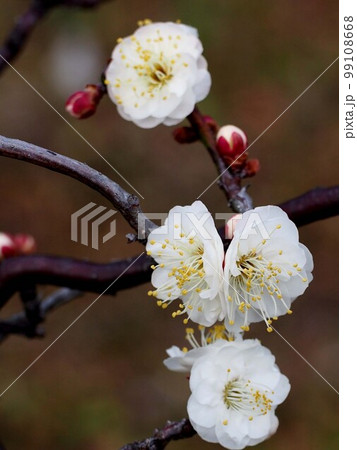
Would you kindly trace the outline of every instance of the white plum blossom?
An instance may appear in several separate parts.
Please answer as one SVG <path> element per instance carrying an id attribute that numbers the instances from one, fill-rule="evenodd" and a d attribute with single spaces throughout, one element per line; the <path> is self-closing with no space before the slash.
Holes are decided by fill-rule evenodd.
<path id="1" fill-rule="evenodd" d="M 223 345 L 228 341 L 238 340 L 242 339 L 242 332 L 235 336 L 232 332 L 228 332 L 223 325 L 215 325 L 207 331 L 205 327 L 200 325 L 198 327 L 200 334 L 200 340 L 196 339 L 193 328 L 186 328 L 186 339 L 193 348 L 189 350 L 185 347 L 181 349 L 177 346 L 173 346 L 166 350 L 166 351 L 169 356 L 170 357 L 164 360 L 164 364 L 169 370 L 179 372 L 190 372 L 193 365 L 196 360 L 210 350 L 212 346 L 219 347 Z"/>
<path id="2" fill-rule="evenodd" d="M 208 94 L 211 84 L 211 78 L 207 68 L 207 63 L 202 54 L 203 48 L 196 29 L 180 23 L 166 22 L 153 23 L 146 19 L 133 35 L 118 40 L 118 45 L 114 48 L 111 61 L 106 71 L 106 83 L 109 96 L 116 105 L 119 113 L 124 119 L 132 121 L 141 128 L 152 128 L 162 123 L 166 125 L 176 125 L 192 112 L 196 103 L 204 99 Z"/>
<path id="3" fill-rule="evenodd" d="M 222 241 L 215 227 L 213 219 L 203 202 L 197 201 L 189 206 L 177 206 L 171 209 L 163 226 L 157 228 L 149 234 L 146 248 L 147 254 L 152 256 L 158 264 L 151 267 L 154 269 L 151 282 L 156 289 L 148 294 L 158 299 L 158 305 L 165 308 L 173 301 L 179 297 L 182 301 L 178 310 L 173 313 L 173 317 L 186 313 L 191 320 L 205 326 L 210 326 L 223 318 L 222 302 L 223 264 L 224 253 Z M 189 322 L 186 317 L 184 323 Z"/>
<path id="4" fill-rule="evenodd" d="M 264 320 L 267 326 L 267 331 L 272 332 L 272 320 L 276 320 L 280 315 L 293 313 L 290 308 L 292 301 L 303 293 L 312 279 L 313 261 L 310 252 L 303 244 L 299 243 L 299 237 L 297 228 L 282 209 L 276 206 L 263 206 L 246 212 L 237 220 L 233 238 L 226 253 L 224 273 L 225 309 L 225 323 L 227 328 L 238 327 L 248 332 L 250 323 Z"/>
<path id="5" fill-rule="evenodd" d="M 278 420 L 275 414 L 276 407 L 284 401 L 290 390 L 288 378 L 281 374 L 275 362 L 275 358 L 268 349 L 262 346 L 258 340 L 237 340 L 233 342 L 223 341 L 218 347 L 217 344 L 209 345 L 203 355 L 195 360 L 192 366 L 190 381 L 191 394 L 187 406 L 190 422 L 201 438 L 209 442 L 218 443 L 227 449 L 242 449 L 247 446 L 259 444 L 276 432 L 278 425 Z"/>

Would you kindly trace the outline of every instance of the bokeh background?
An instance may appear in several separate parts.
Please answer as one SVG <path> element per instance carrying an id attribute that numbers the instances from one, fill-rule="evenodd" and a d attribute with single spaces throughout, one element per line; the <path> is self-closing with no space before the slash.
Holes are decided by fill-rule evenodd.
<path id="1" fill-rule="evenodd" d="M 15 64 L 16 69 L 63 114 L 65 98 L 88 83 L 96 82 L 118 37 L 130 34 L 136 27 L 137 20 L 148 17 L 155 21 L 180 20 L 199 29 L 213 81 L 211 93 L 201 105 L 202 111 L 215 117 L 221 125 L 232 122 L 245 130 L 251 143 L 336 57 L 338 50 L 338 2 L 326 0 L 275 1 L 205 0 L 150 1 L 132 0 L 128 2 L 112 0 L 95 10 L 56 9 L 40 24 Z M 0 400 L 0 437 L 9 450 L 69 449 L 102 450 L 116 449 L 127 442 L 148 436 L 168 419 L 177 420 L 185 416 L 189 390 L 185 376 L 168 372 L 162 364 L 166 349 L 174 344 L 184 345 L 184 326 L 167 311 L 160 310 L 146 294 L 148 285 L 100 299 Z M 261 160 L 262 171 L 251 181 L 250 191 L 256 205 L 277 204 L 317 186 L 328 186 L 337 183 L 338 69 L 336 64 L 254 144 L 249 154 Z M 172 206 L 191 203 L 217 175 L 202 145 L 181 146 L 172 140 L 170 128 L 162 126 L 145 131 L 121 119 L 109 99 L 104 98 L 96 115 L 85 121 L 68 120 L 144 195 L 142 205 L 146 212 L 167 212 Z M 70 241 L 70 215 L 90 201 L 111 207 L 105 200 L 88 188 L 66 177 L 18 161 L 0 159 L 0 229 L 9 232 L 28 232 L 36 237 L 39 252 L 102 261 L 107 261 L 136 254 L 142 247 L 127 244 L 124 235 L 130 230 L 123 220 L 119 220 L 119 235 L 96 251 Z M 300 228 L 301 239 L 312 251 L 315 261 L 314 280 L 304 296 L 295 302 L 293 316 L 279 319 L 278 330 L 334 387 L 338 382 L 337 217 Z M 338 396 L 277 334 L 267 334 L 262 325 L 256 324 L 250 334 L 272 350 L 282 371 L 289 377 L 292 387 L 288 400 L 277 409 L 281 425 L 276 435 L 258 447 L 263 450 L 331 450 L 337 448 Z M 57 151 L 85 162 L 120 182 L 116 174 L 9 68 L 0 78 L 0 134 L 25 140 Z M 0 391 L 6 388 L 77 316 L 96 296 L 89 294 L 55 312 L 45 324 L 47 333 L 45 339 L 32 341 L 11 336 L 0 348 Z M 9 31 L 16 16 L 26 8 L 29 0 L 1 0 L 0 5 L 0 40 Z M 212 212 L 229 212 L 223 194 L 215 185 L 202 198 Z M 219 448 L 195 438 L 170 444 L 171 449 L 201 450 Z M 4 317 L 20 308 L 19 300 L 14 297 L 0 313 Z M 50 292 L 51 287 L 42 287 L 43 294 Z"/>

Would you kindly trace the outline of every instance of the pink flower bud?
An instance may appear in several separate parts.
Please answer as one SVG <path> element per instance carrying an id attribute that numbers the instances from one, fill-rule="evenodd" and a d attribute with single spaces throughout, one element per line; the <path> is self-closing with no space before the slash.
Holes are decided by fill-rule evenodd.
<path id="1" fill-rule="evenodd" d="M 230 125 L 226 125 L 219 129 L 216 139 L 218 151 L 223 159 L 227 165 L 231 165 L 238 158 L 240 159 L 236 161 L 236 165 L 241 165 L 246 160 L 246 156 L 242 155 L 246 149 L 248 145 L 247 137 L 243 131 L 237 127 Z"/>
<path id="2" fill-rule="evenodd" d="M 233 216 L 232 216 L 227 222 L 225 226 L 225 238 L 228 239 L 232 239 L 234 234 L 235 229 L 238 221 L 242 219 L 242 214 L 237 214 Z"/>
<path id="3" fill-rule="evenodd" d="M 98 104 L 103 95 L 103 91 L 99 85 L 87 85 L 83 91 L 79 91 L 71 95 L 68 99 L 65 106 L 67 111 L 74 117 L 78 119 L 82 119 L 87 118 L 94 114 L 96 110 Z"/>
<path id="4" fill-rule="evenodd" d="M 31 254 L 36 250 L 36 244 L 34 239 L 31 235 L 21 234 L 12 235 L 5 233 L 0 233 L 0 260 L 11 256 Z"/>
<path id="5" fill-rule="evenodd" d="M 189 143 L 193 143 L 199 139 L 199 137 L 196 132 L 192 127 L 182 127 L 175 129 L 173 132 L 173 136 L 176 141 L 181 144 Z"/>

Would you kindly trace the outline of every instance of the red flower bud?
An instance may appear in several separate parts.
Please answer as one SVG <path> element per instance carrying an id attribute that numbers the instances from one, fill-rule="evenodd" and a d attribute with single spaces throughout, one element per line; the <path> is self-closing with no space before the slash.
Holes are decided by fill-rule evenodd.
<path id="1" fill-rule="evenodd" d="M 99 85 L 87 85 L 83 91 L 79 91 L 71 95 L 68 99 L 65 106 L 67 111 L 74 117 L 78 119 L 82 119 L 87 118 L 94 114 L 96 110 L 98 104 L 103 95 L 103 91 Z"/>
<path id="2" fill-rule="evenodd" d="M 247 155 L 244 153 L 247 148 L 248 144 L 247 138 L 244 132 L 240 129 L 232 125 L 228 125 L 221 128 L 218 132 L 216 140 L 217 144 L 217 148 L 220 155 L 228 166 L 232 164 L 232 162 L 234 166 L 241 166 L 246 161 Z"/>
<path id="3" fill-rule="evenodd" d="M 255 175 L 260 169 L 260 163 L 258 159 L 251 159 L 246 162 L 244 169 L 244 177 L 251 177 Z"/>
<path id="4" fill-rule="evenodd" d="M 0 260 L 7 257 L 19 255 L 24 255 L 32 253 L 36 250 L 36 244 L 34 239 L 32 236 L 24 234 L 11 235 L 6 233 L 0 233 Z"/>
<path id="5" fill-rule="evenodd" d="M 176 141 L 181 144 L 190 143 L 192 143 L 198 140 L 199 138 L 195 130 L 191 127 L 182 127 L 175 129 L 173 132 L 173 136 Z"/>

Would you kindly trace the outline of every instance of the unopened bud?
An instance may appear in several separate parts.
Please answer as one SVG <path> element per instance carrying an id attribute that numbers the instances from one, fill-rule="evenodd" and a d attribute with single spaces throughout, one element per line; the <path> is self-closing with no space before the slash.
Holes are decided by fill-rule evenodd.
<path id="1" fill-rule="evenodd" d="M 258 159 L 251 159 L 247 161 L 244 167 L 244 177 L 251 177 L 255 175 L 260 169 L 260 163 Z"/>
<path id="2" fill-rule="evenodd" d="M 85 89 L 77 92 L 71 95 L 68 99 L 65 107 L 68 112 L 74 117 L 78 119 L 82 119 L 87 118 L 94 114 L 99 103 L 99 102 L 103 95 L 103 91 L 100 85 L 87 85 Z"/>
<path id="3" fill-rule="evenodd" d="M 36 244 L 34 239 L 31 235 L 21 234 L 12 235 L 5 233 L 0 233 L 0 260 L 12 256 L 32 254 L 36 249 Z"/>
<path id="4" fill-rule="evenodd" d="M 218 151 L 223 159 L 227 165 L 235 164 L 236 165 L 242 165 L 247 157 L 244 153 L 247 148 L 248 144 L 247 138 L 245 134 L 242 130 L 235 126 L 231 125 L 226 125 L 219 129 L 216 139 Z"/>
<path id="5" fill-rule="evenodd" d="M 196 132 L 192 127 L 182 127 L 175 129 L 173 132 L 173 136 L 176 141 L 181 144 L 189 143 L 193 143 L 199 139 L 199 137 Z"/>

